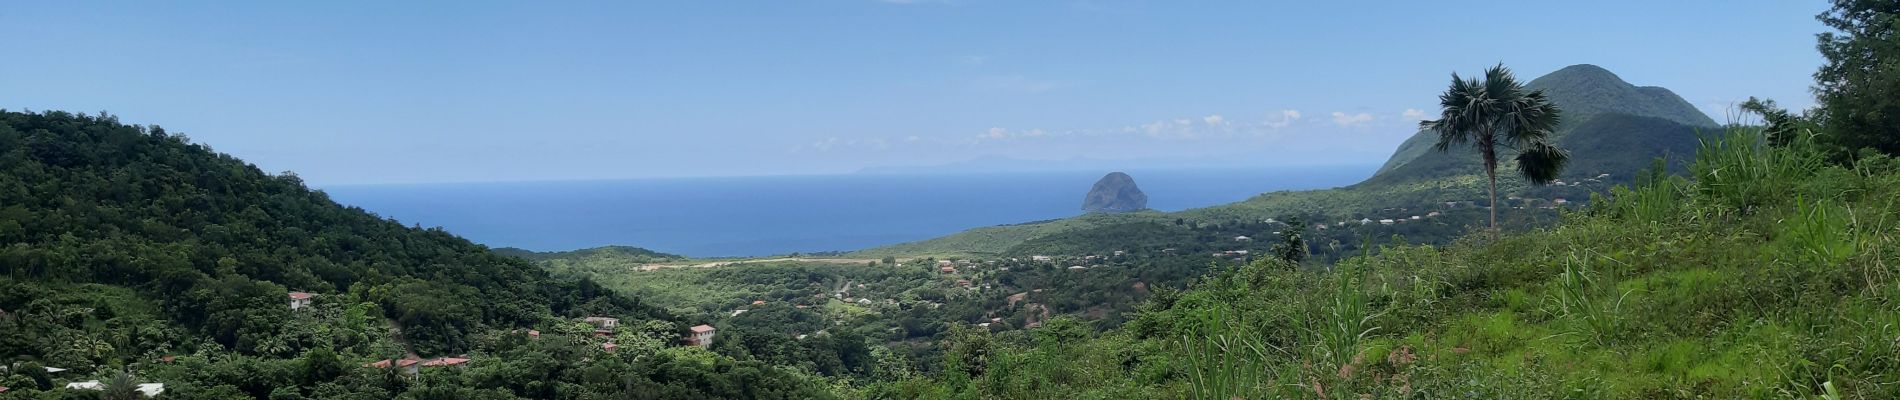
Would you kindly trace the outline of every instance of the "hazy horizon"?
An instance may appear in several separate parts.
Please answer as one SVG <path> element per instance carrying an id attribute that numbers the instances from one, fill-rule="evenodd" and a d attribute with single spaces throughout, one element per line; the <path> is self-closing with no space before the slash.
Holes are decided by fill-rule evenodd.
<path id="1" fill-rule="evenodd" d="M 19 4 L 0 14 L 0 34 L 25 39 L 0 43 L 8 54 L 58 54 L 62 57 L 25 57 L 0 65 L 0 108 L 115 113 L 128 123 L 161 125 L 272 171 L 293 171 L 314 185 L 844 174 L 866 169 L 942 165 L 1002 157 L 1024 160 L 1107 160 L 1129 170 L 1191 161 L 1204 168 L 1377 164 L 1430 112 L 1450 72 L 1468 73 L 1502 61 L 1526 80 L 1575 63 L 1600 65 L 1636 85 L 1666 87 L 1720 121 L 1723 109 L 1750 96 L 1770 97 L 1794 109 L 1810 107 L 1809 75 L 1821 61 L 1813 48 L 1821 2 L 1614 2 L 1579 4 L 1525 4 L 1486 10 L 1499 20 L 1539 27 L 1537 36 L 1499 37 L 1488 31 L 1439 27 L 1469 10 L 1432 4 L 1054 2 L 840 0 L 808 3 L 547 4 L 177 3 Z M 1757 54 L 1745 68 L 1719 68 L 1728 55 Z"/>

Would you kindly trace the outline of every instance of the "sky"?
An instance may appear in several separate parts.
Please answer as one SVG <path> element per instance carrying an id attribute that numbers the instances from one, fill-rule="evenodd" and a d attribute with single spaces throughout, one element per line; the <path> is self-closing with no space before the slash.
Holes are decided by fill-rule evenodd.
<path id="1" fill-rule="evenodd" d="M 1573 64 L 1596 63 L 1636 85 L 1668 87 L 1721 122 L 1730 106 L 1750 96 L 1769 97 L 1795 109 L 1812 106 L 1811 74 L 1821 63 L 1813 35 L 1826 29 L 1812 18 L 1828 6 L 1819 0 L 1526 2 L 1430 1 L 1218 1 L 812 0 L 808 1 L 552 2 L 446 1 L 360 2 L 24 2 L 0 10 L 0 108 L 112 113 L 129 123 L 163 126 L 272 171 L 292 171 L 316 185 L 851 173 L 873 167 L 955 164 L 975 159 L 1094 160 L 1140 167 L 1211 164 L 1246 167 L 1360 165 L 1381 163 L 1431 109 L 1452 72 L 1474 73 L 1500 61 L 1527 79 Z"/>

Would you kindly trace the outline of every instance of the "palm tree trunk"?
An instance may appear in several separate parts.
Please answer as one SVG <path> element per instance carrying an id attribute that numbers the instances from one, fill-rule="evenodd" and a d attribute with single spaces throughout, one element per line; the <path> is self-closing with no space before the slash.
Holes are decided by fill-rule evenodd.
<path id="1" fill-rule="evenodd" d="M 1489 182 L 1489 195 L 1491 200 L 1490 221 L 1490 228 L 1495 235 L 1497 228 L 1497 210 L 1500 205 L 1497 203 L 1495 169 L 1487 169 L 1487 173 Z"/>
<path id="2" fill-rule="evenodd" d="M 1489 143 L 1485 143 L 1485 147 L 1482 151 L 1484 167 L 1487 174 L 1488 182 L 1488 189 L 1490 200 L 1490 227 L 1495 237 L 1497 230 L 1497 213 L 1500 206 L 1497 200 L 1496 185 L 1496 173 L 1495 171 L 1497 163 L 1495 150 Z"/>

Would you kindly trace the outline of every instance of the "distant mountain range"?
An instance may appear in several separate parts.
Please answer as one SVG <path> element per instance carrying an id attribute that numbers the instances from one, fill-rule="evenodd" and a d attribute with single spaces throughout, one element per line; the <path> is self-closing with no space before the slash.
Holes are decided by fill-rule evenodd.
<path id="1" fill-rule="evenodd" d="M 1002 254 L 1025 242 L 1054 235 L 1086 235 L 1083 231 L 1127 224 L 1181 220 L 1194 221 L 1223 221 L 1260 220 L 1287 216 L 1377 218 L 1377 211 L 1480 199 L 1482 172 L 1474 151 L 1462 148 L 1442 153 L 1431 150 L 1437 136 L 1422 130 L 1399 146 L 1374 177 L 1344 188 L 1266 193 L 1242 202 L 1172 213 L 1149 212 L 1118 214 L 1094 214 L 1040 223 L 979 228 L 940 238 L 865 250 L 862 255 L 907 254 L 952 255 Z M 1588 180 L 1599 187 L 1626 181 L 1661 156 L 1678 170 L 1692 159 L 1702 134 L 1719 128 L 1719 124 L 1666 88 L 1632 85 L 1602 67 L 1584 64 L 1570 66 L 1532 80 L 1526 87 L 1545 91 L 1563 111 L 1564 121 L 1554 135 L 1559 146 L 1571 152 L 1573 158 L 1560 179 L 1574 182 Z M 1516 176 L 1499 175 L 1500 195 L 1587 198 L 1589 187 L 1534 187 Z"/>

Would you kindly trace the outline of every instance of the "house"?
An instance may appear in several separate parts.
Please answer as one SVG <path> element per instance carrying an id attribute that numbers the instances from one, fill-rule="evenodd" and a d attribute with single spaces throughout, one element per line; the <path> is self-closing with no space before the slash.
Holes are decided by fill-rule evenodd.
<path id="1" fill-rule="evenodd" d="M 581 321 L 593 325 L 599 329 L 611 329 L 617 327 L 619 321 L 617 318 L 609 317 L 586 317 Z"/>
<path id="2" fill-rule="evenodd" d="M 1443 215 L 1439 212 L 1431 212 L 1426 215 L 1427 218 L 1434 218 Z"/>
<path id="3" fill-rule="evenodd" d="M 863 305 L 868 305 L 872 303 L 872 300 L 871 300 L 867 298 L 859 298 L 857 301 L 858 304 Z"/>
<path id="4" fill-rule="evenodd" d="M 765 301 L 761 300 L 755 300 L 750 304 L 755 305 L 762 305 L 766 303 Z"/>
<path id="5" fill-rule="evenodd" d="M 1569 202 L 1564 198 L 1558 197 L 1560 198 L 1557 198 L 1553 199 L 1553 203 L 1558 204 L 1566 204 Z"/>
<path id="6" fill-rule="evenodd" d="M 365 368 L 374 368 L 385 369 L 394 367 L 403 369 L 406 373 L 414 374 L 419 371 L 419 360 L 411 359 L 406 359 L 396 360 L 387 359 L 379 361 L 365 364 Z"/>
<path id="7" fill-rule="evenodd" d="M 532 339 L 538 339 L 541 335 L 541 333 L 537 330 L 529 330 L 527 333 L 528 337 Z"/>
<path id="8" fill-rule="evenodd" d="M 613 353 L 617 350 L 617 345 L 613 343 L 603 343 L 601 346 L 604 352 Z"/>
<path id="9" fill-rule="evenodd" d="M 156 397 L 164 392 L 165 388 L 163 383 L 146 383 L 144 384 L 138 384 L 134 389 L 147 397 Z"/>
<path id="10" fill-rule="evenodd" d="M 937 270 L 942 274 L 953 274 L 957 272 L 956 268 L 951 266 L 942 266 Z"/>
<path id="11" fill-rule="evenodd" d="M 1373 222 L 1374 221 L 1368 218 L 1363 218 L 1358 222 L 1362 225 L 1367 225 Z"/>
<path id="12" fill-rule="evenodd" d="M 1395 223 L 1395 221 L 1391 219 L 1382 219 L 1378 221 L 1378 222 L 1383 225 L 1391 225 Z"/>
<path id="13" fill-rule="evenodd" d="M 1067 268 L 1068 270 L 1073 271 L 1077 271 L 1086 270 L 1087 268 L 1088 267 L 1077 265 L 1073 266 L 1071 266 Z"/>
<path id="14" fill-rule="evenodd" d="M 1112 255 L 1117 257 L 1122 256 L 1124 256 L 1128 253 L 1125 251 L 1116 250 L 1118 251 L 1113 251 Z"/>
<path id="15" fill-rule="evenodd" d="M 163 383 L 146 383 L 144 384 L 137 384 L 134 390 L 140 393 L 146 397 L 157 397 L 165 391 Z M 81 382 L 74 382 L 66 384 L 64 389 L 87 390 L 104 390 L 104 384 L 97 380 Z M 6 388 L 0 386 L 0 392 L 4 392 Z"/>
<path id="16" fill-rule="evenodd" d="M 1421 216 L 1415 215 L 1408 218 L 1411 220 L 1421 220 L 1422 218 Z"/>
<path id="17" fill-rule="evenodd" d="M 944 266 L 954 266 L 955 262 L 951 260 L 940 260 L 936 263 L 941 267 Z"/>
<path id="18" fill-rule="evenodd" d="M 288 292 L 289 306 L 292 310 L 298 310 L 312 305 L 313 293 L 301 292 Z"/>
<path id="19" fill-rule="evenodd" d="M 1330 228 L 1325 224 L 1317 224 L 1315 225 L 1314 226 L 1315 230 L 1326 230 Z"/>
<path id="20" fill-rule="evenodd" d="M 747 309 L 737 309 L 735 310 L 734 310 L 730 313 L 729 317 L 735 317 L 744 313 L 748 311 Z"/>
<path id="21" fill-rule="evenodd" d="M 691 346 L 699 346 L 703 347 L 711 345 L 715 334 L 716 329 L 708 325 L 702 324 L 689 328 L 691 334 L 686 339 L 687 344 Z"/>
<path id="22" fill-rule="evenodd" d="M 443 357 L 422 362 L 422 366 L 427 367 L 466 367 L 471 360 L 467 358 L 451 357 Z"/>
<path id="23" fill-rule="evenodd" d="M 1053 257 L 1040 255 L 1036 255 L 1031 257 L 1031 261 L 1044 262 L 1051 261 Z"/>
<path id="24" fill-rule="evenodd" d="M 1233 238 L 1235 241 L 1244 242 L 1250 241 L 1253 239 L 1247 236 L 1237 236 Z"/>
<path id="25" fill-rule="evenodd" d="M 966 280 L 960 279 L 955 282 L 955 285 L 960 287 L 964 287 L 971 286 L 972 282 L 968 280 Z"/>

